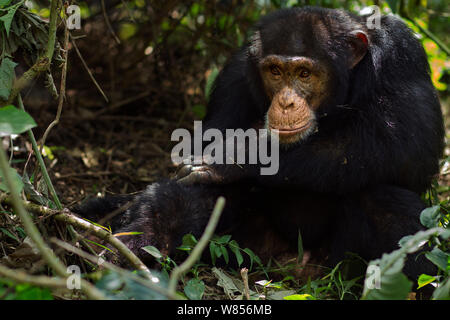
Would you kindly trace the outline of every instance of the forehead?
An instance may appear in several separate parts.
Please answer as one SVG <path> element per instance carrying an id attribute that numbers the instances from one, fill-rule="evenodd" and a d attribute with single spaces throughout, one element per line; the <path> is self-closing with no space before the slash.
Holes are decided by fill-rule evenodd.
<path id="1" fill-rule="evenodd" d="M 316 16 L 301 14 L 293 14 L 289 16 L 271 20 L 261 25 L 259 30 L 262 43 L 262 50 L 264 56 L 270 55 L 299 56 L 314 58 L 326 57 L 326 51 L 325 46 L 329 40 L 330 35 L 324 22 Z"/>

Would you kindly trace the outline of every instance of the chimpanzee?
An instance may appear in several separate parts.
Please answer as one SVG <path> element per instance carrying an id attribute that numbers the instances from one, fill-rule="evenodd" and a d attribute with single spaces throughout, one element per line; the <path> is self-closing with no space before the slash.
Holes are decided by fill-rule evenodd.
<path id="1" fill-rule="evenodd" d="M 203 231 L 218 196 L 223 195 L 227 202 L 217 231 L 230 234 L 264 257 L 295 249 L 300 231 L 305 249 L 323 254 L 328 264 L 337 263 L 347 251 L 356 253 L 365 259 L 373 259 L 397 248 L 399 239 L 420 230 L 419 214 L 425 206 L 420 197 L 438 171 L 438 162 L 443 150 L 444 129 L 439 101 L 430 79 L 428 62 L 421 44 L 400 19 L 393 16 L 381 16 L 379 27 L 369 28 L 366 21 L 369 16 L 358 16 L 339 10 L 310 7 L 279 10 L 264 17 L 257 23 L 249 40 L 230 60 L 217 77 L 210 99 L 203 129 L 215 128 L 220 130 L 233 129 L 265 128 L 279 135 L 279 173 L 260 176 L 259 165 L 207 164 L 182 164 L 174 179 L 152 184 L 138 196 L 107 197 L 89 202 L 75 210 L 94 219 L 134 199 L 133 205 L 122 215 L 113 220 L 113 226 L 120 231 L 142 231 L 143 235 L 122 237 L 128 246 L 147 262 L 150 256 L 139 248 L 152 244 L 165 253 L 172 255 L 184 234 L 191 233 L 198 237 Z M 416 260 L 410 258 L 404 270 L 411 277 L 428 268 Z"/>

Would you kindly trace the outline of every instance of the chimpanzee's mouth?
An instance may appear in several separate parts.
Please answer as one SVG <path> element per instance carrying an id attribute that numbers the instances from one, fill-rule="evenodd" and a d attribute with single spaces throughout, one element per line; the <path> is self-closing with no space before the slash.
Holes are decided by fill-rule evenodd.
<path id="1" fill-rule="evenodd" d="M 289 136 L 297 134 L 306 130 L 311 126 L 312 122 L 310 120 L 309 122 L 301 126 L 300 126 L 293 128 L 275 128 L 271 126 L 270 125 L 270 130 L 274 130 L 277 131 L 280 136 Z"/>

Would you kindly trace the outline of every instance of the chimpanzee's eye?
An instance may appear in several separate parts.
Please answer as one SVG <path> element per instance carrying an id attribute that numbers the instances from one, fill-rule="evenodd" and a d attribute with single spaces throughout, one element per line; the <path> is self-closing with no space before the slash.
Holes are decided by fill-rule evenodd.
<path id="1" fill-rule="evenodd" d="M 281 72 L 278 66 L 274 65 L 273 64 L 270 68 L 270 72 L 274 75 L 278 76 L 281 75 Z"/>
<path id="2" fill-rule="evenodd" d="M 302 69 L 299 74 L 300 77 L 303 78 L 308 78 L 311 74 L 311 72 L 310 71 L 306 69 Z"/>

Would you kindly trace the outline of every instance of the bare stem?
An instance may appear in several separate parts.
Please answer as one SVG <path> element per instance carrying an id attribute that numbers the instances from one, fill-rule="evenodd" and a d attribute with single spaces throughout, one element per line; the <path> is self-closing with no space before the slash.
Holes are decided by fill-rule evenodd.
<path id="1" fill-rule="evenodd" d="M 53 252 L 46 244 L 30 216 L 26 210 L 20 197 L 12 181 L 12 180 L 6 155 L 3 149 L 0 147 L 0 169 L 3 173 L 6 185 L 10 191 L 11 195 L 10 194 L 11 203 L 16 213 L 20 218 L 27 234 L 35 244 L 40 253 L 50 267 L 54 270 L 56 274 L 62 278 L 66 278 L 68 275 L 66 271 L 66 268 Z M 81 280 L 82 285 L 81 290 L 91 299 L 105 299 L 102 293 L 88 282 L 84 280 Z"/>
<path id="2" fill-rule="evenodd" d="M 100 227 L 94 225 L 87 221 L 77 217 L 67 209 L 61 210 L 55 210 L 31 203 L 31 202 L 19 200 L 22 206 L 31 212 L 41 215 L 50 216 L 57 220 L 91 233 L 107 242 L 117 249 L 132 265 L 135 269 L 144 271 L 147 275 L 151 274 L 149 270 L 145 265 L 129 248 L 113 235 Z M 0 203 L 11 205 L 13 204 L 11 198 L 5 195 L 5 196 L 0 195 Z"/>
<path id="3" fill-rule="evenodd" d="M 40 152 L 34 135 L 31 129 L 28 132 L 29 137 L 32 144 L 32 147 L 39 164 L 43 177 L 56 205 L 58 209 L 62 209 L 63 207 L 57 195 L 46 168 L 44 161 Z M 20 93 L 17 98 L 19 108 L 25 111 L 22 99 Z"/>
<path id="4" fill-rule="evenodd" d="M 15 82 L 11 91 L 7 104 L 11 104 L 23 89 L 38 75 L 42 72 L 46 70 L 50 67 L 54 52 L 55 48 L 56 38 L 57 23 L 58 13 L 58 6 L 59 0 L 52 0 L 50 10 L 49 33 L 47 48 L 45 55 L 37 59 L 37 62 L 29 69 L 18 79 Z"/>
<path id="5" fill-rule="evenodd" d="M 199 258 L 212 236 L 218 223 L 221 214 L 225 205 L 225 198 L 219 197 L 216 203 L 211 216 L 207 225 L 204 232 L 199 241 L 192 251 L 188 258 L 179 266 L 174 269 L 171 274 L 168 287 L 170 293 L 174 295 L 176 291 L 176 287 L 178 283 L 179 278 L 186 272 L 190 269 Z"/>

